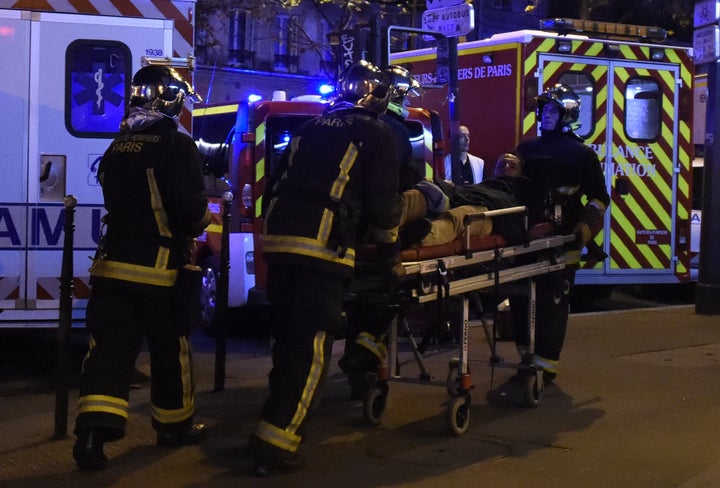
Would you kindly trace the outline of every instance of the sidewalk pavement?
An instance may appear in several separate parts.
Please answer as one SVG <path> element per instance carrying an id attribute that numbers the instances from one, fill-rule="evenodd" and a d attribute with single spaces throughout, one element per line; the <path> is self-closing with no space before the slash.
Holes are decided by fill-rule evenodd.
<path id="1" fill-rule="evenodd" d="M 487 367 L 488 349 L 481 327 L 471 328 L 470 338 L 472 375 L 474 384 L 469 430 L 460 437 L 451 436 L 444 422 L 449 396 L 443 386 L 391 381 L 387 407 L 381 426 L 368 426 L 363 419 L 361 405 L 348 399 L 349 389 L 336 364 L 342 350 L 342 341 L 336 342 L 334 362 L 320 403 L 310 419 L 301 450 L 308 464 L 305 470 L 271 478 L 256 478 L 249 474 L 250 460 L 241 455 L 265 395 L 266 377 L 272 363 L 266 351 L 252 353 L 230 342 L 224 391 L 213 392 L 214 358 L 211 347 L 196 351 L 197 419 L 207 423 L 211 430 L 202 444 L 174 449 L 156 449 L 149 419 L 149 392 L 147 386 L 131 391 L 131 410 L 127 438 L 105 446 L 111 465 L 105 472 L 79 473 L 71 457 L 73 436 L 52 440 L 55 396 L 51 390 L 15 391 L 0 383 L 0 486 L 4 488 L 33 487 L 327 487 L 338 486 L 358 488 L 474 486 L 521 487 L 711 487 L 720 484 L 720 317 L 695 315 L 693 306 L 684 306 L 572 315 L 559 374 L 536 409 L 515 403 L 510 378 L 515 370 Z M 456 349 L 440 348 L 425 353 L 435 379 L 445 380 L 448 359 L 456 355 Z M 418 371 L 409 351 L 401 354 L 403 376 L 416 380 Z M 510 362 L 517 361 L 513 345 L 500 342 L 499 353 Z M 498 402 L 487 403 L 491 385 L 509 393 Z M 72 390 L 69 423 L 71 431 L 77 390 Z M 147 370 L 147 357 L 140 356 L 140 368 Z"/>

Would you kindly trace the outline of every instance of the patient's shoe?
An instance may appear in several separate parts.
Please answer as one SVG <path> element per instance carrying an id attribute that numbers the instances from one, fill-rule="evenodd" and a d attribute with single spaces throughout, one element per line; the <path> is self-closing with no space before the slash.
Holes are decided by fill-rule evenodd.
<path id="1" fill-rule="evenodd" d="M 79 434 L 73 448 L 73 457 L 79 469 L 85 471 L 94 471 L 103 470 L 108 467 L 108 460 L 103 451 L 104 440 L 101 434 L 95 431 L 88 431 Z"/>
<path id="2" fill-rule="evenodd" d="M 399 238 L 402 248 L 406 248 L 420 243 L 432 230 L 432 223 L 430 219 L 425 218 L 408 222 L 399 232 Z"/>
<path id="3" fill-rule="evenodd" d="M 174 433 L 166 432 L 157 434 L 157 441 L 156 445 L 162 447 L 176 447 L 198 443 L 205 435 L 208 429 L 207 425 L 200 423 L 194 423 L 187 431 L 180 433 Z"/>

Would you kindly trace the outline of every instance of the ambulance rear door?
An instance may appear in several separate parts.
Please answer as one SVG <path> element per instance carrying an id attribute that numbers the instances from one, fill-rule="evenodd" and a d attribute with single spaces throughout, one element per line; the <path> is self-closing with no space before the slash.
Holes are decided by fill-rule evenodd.
<path id="1" fill-rule="evenodd" d="M 538 84 L 540 92 L 558 82 L 570 85 L 582 99 L 580 120 L 582 124 L 578 132 L 596 152 L 604 169 L 608 192 L 611 196 L 611 206 L 606 216 L 605 231 L 595 239 L 609 256 L 603 263 L 579 271 L 577 283 L 659 283 L 676 281 L 676 217 L 678 213 L 678 154 L 680 143 L 678 108 L 680 100 L 680 67 L 674 64 L 569 56 L 546 53 L 539 55 L 540 74 Z"/>
<path id="2" fill-rule="evenodd" d="M 19 11 L 0 10 L 0 51 L 3 61 L 3 73 L 0 77 L 0 105 L 3 113 L 0 119 L 0 215 L 0 310 L 13 309 L 17 306 L 22 285 L 21 278 L 24 274 L 25 254 L 23 250 L 27 194 L 27 180 L 28 96 L 30 75 L 26 67 L 29 63 L 30 51 L 30 24 L 22 19 Z"/>
<path id="3" fill-rule="evenodd" d="M 22 149 L 14 149 L 13 159 L 22 154 L 23 160 L 12 162 L 14 172 L 21 171 L 9 192 L 2 195 L 13 195 L 12 221 L 3 222 L 0 244 L 4 263 L 6 254 L 11 255 L 10 263 L 22 262 L 21 269 L 2 270 L 3 279 L 15 280 L 18 284 L 2 314 L 2 320 L 44 320 L 57 318 L 65 209 L 62 202 L 67 194 L 77 197 L 74 239 L 74 306 L 82 310 L 89 295 L 88 269 L 99 239 L 103 211 L 101 190 L 97 178 L 97 166 L 100 158 L 117 133 L 128 99 L 130 81 L 134 72 L 141 67 L 141 56 L 172 56 L 173 22 L 168 20 L 41 12 L 13 11 L 17 18 L 17 31 L 26 37 L 16 54 L 25 58 L 16 68 L 5 68 L 8 73 L 25 72 L 24 88 L 28 98 L 26 116 L 18 116 L 18 128 L 11 128 L 25 145 Z M 8 134 L 3 134 L 1 146 L 5 152 Z"/>

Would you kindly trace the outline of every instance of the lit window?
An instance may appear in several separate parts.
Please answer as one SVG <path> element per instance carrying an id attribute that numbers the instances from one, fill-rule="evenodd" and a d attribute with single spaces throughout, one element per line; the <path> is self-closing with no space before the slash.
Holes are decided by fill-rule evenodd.
<path id="1" fill-rule="evenodd" d="M 559 82 L 571 87 L 581 100 L 580 111 L 578 121 L 580 126 L 574 132 L 585 139 L 591 135 L 594 129 L 595 121 L 595 98 L 596 92 L 592 78 L 587 74 L 576 72 L 566 72 L 559 78 Z"/>
<path id="2" fill-rule="evenodd" d="M 112 138 L 118 133 L 129 93 L 129 82 L 131 78 L 131 52 L 125 44 L 114 41 L 86 40 L 78 40 L 71 43 L 66 50 L 66 86 L 65 119 L 67 130 L 76 137 L 103 137 Z"/>
<path id="3" fill-rule="evenodd" d="M 285 72 L 293 73 L 297 72 L 299 59 L 298 38 L 298 16 L 278 15 L 276 18 L 276 25 L 277 41 L 275 45 L 275 70 Z"/>
<path id="4" fill-rule="evenodd" d="M 661 92 L 658 84 L 653 79 L 635 78 L 628 81 L 625 92 L 625 101 L 626 105 L 625 116 L 625 132 L 630 139 L 647 141 L 657 139 L 660 132 L 660 126 Z"/>
<path id="5" fill-rule="evenodd" d="M 228 52 L 228 65 L 239 67 L 243 67 L 250 68 L 254 67 L 254 57 L 255 53 L 254 44 L 254 20 L 249 12 L 241 9 L 234 9 L 231 13 L 230 18 Z"/>

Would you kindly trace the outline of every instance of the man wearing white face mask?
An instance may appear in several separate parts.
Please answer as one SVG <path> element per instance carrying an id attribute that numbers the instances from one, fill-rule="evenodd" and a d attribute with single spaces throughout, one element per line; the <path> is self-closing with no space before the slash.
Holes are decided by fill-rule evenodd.
<path id="1" fill-rule="evenodd" d="M 603 227 L 605 210 L 610 203 L 601 166 L 596 153 L 572 131 L 577 128 L 580 109 L 580 98 L 568 85 L 557 84 L 537 97 L 537 116 L 540 121 L 541 137 L 520 142 L 513 152 L 521 159 L 524 173 L 533 183 L 537 201 L 551 202 L 550 208 L 540 205 L 534 210 L 540 213 L 549 211 L 551 218 L 561 214 L 560 234 L 575 234 L 577 240 L 566 248 L 567 267 L 563 270 L 538 280 L 536 347 L 533 355 L 527 354 L 527 302 L 525 298 L 511 299 L 511 308 L 516 329 L 516 342 L 524 361 L 542 369 L 545 381 L 552 381 L 557 373 L 560 353 L 563 345 L 569 311 L 569 295 L 579 263 L 581 251 Z M 586 198 L 587 204 L 583 206 L 582 197 Z"/>

